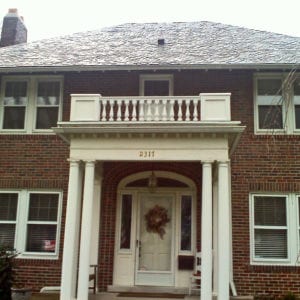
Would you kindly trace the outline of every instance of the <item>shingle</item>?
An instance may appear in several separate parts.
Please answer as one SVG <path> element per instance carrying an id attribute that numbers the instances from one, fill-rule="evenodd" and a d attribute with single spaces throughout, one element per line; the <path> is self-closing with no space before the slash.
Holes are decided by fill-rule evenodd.
<path id="1" fill-rule="evenodd" d="M 105 67 L 154 66 L 159 66 L 163 67 L 174 66 L 188 67 L 202 65 L 235 65 L 300 64 L 300 38 L 217 23 L 209 22 L 183 22 L 181 23 L 165 23 L 125 24 L 100 30 L 77 33 L 72 35 L 33 42 L 25 44 L 0 48 L 0 68 L 31 67 Z M 164 45 L 158 45 L 158 39 L 164 39 Z"/>

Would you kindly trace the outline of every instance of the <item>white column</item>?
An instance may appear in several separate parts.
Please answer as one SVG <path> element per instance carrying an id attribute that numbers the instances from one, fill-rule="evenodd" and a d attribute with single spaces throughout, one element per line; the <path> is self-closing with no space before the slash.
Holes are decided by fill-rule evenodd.
<path id="1" fill-rule="evenodd" d="M 82 177 L 80 169 L 80 165 L 79 161 L 70 160 L 69 179 L 68 192 L 66 216 L 65 227 L 64 240 L 63 255 L 62 268 L 61 287 L 60 300 L 71 300 L 76 299 L 76 286 L 78 262 L 79 231 L 80 217 L 80 208 L 82 185 L 81 181 Z"/>
<path id="2" fill-rule="evenodd" d="M 93 205 L 94 184 L 95 162 L 93 161 L 86 161 L 85 164 L 84 195 L 83 196 L 82 218 L 81 227 L 80 253 L 79 260 L 78 287 L 77 299 L 84 300 L 88 300 L 89 286 L 90 253 L 91 243 L 92 227 Z"/>
<path id="3" fill-rule="evenodd" d="M 218 167 L 218 300 L 229 300 L 230 274 L 230 262 L 231 258 L 230 251 L 230 224 L 229 181 L 229 173 L 228 162 L 219 162 Z"/>
<path id="4" fill-rule="evenodd" d="M 201 299 L 210 300 L 212 299 L 212 162 L 203 162 L 202 167 L 202 213 L 201 218 L 202 222 L 201 231 Z"/>

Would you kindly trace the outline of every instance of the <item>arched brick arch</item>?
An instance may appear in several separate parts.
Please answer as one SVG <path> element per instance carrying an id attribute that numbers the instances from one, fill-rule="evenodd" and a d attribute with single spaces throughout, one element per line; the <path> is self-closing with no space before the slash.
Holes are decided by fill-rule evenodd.
<path id="1" fill-rule="evenodd" d="M 173 172 L 188 177 L 194 182 L 197 189 L 197 203 L 200 204 L 202 177 L 202 168 L 200 162 L 105 162 L 103 165 L 103 176 L 102 187 L 101 206 L 99 252 L 99 290 L 106 290 L 107 286 L 112 284 L 114 252 L 116 215 L 117 193 L 118 185 L 123 178 L 139 172 L 155 170 Z M 201 210 L 201 205 L 197 205 L 197 224 L 199 224 Z M 197 244 L 199 247 L 199 234 L 197 237 Z"/>

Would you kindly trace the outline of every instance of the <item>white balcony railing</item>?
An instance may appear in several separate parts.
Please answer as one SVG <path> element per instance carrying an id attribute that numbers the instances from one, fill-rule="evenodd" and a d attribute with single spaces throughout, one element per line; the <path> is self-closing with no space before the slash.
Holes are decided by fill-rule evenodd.
<path id="1" fill-rule="evenodd" d="M 204 93 L 197 96 L 182 96 L 150 97 L 141 96 L 125 97 L 103 97 L 98 94 L 71 94 L 71 110 L 70 121 L 75 122 L 102 122 L 106 123 L 121 122 L 193 122 L 208 121 L 212 122 L 227 121 L 231 121 L 230 110 L 230 93 Z"/>

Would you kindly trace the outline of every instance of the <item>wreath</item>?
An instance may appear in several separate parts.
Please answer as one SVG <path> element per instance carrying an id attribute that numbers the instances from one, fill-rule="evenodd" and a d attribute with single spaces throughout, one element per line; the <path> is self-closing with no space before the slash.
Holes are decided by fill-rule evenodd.
<path id="1" fill-rule="evenodd" d="M 161 206 L 157 205 L 156 205 L 148 211 L 146 215 L 145 213 L 146 227 L 147 231 L 150 232 L 158 233 L 161 239 L 163 239 L 163 235 L 166 233 L 164 227 L 171 220 L 168 218 L 168 214 L 167 209 Z"/>

